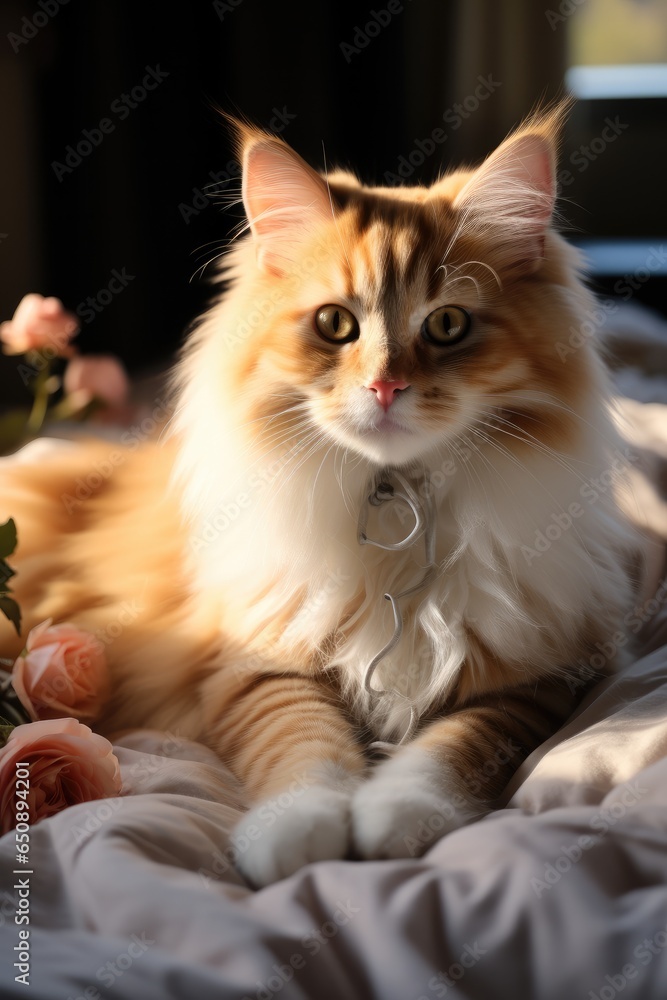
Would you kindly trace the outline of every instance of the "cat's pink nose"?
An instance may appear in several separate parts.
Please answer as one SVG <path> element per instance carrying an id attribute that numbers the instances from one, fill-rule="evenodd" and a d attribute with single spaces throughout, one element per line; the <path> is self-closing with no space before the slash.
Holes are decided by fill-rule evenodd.
<path id="1" fill-rule="evenodd" d="M 404 380 L 384 380 L 380 379 L 374 381 L 365 387 L 375 393 L 378 402 L 386 412 L 395 400 L 395 394 L 399 391 L 408 388 L 410 384 Z"/>

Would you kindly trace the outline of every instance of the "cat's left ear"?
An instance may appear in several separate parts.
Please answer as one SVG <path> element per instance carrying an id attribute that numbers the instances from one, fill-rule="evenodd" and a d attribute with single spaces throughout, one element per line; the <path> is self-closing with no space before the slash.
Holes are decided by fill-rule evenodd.
<path id="1" fill-rule="evenodd" d="M 258 267 L 277 274 L 284 274 L 293 267 L 305 240 L 324 222 L 330 222 L 332 217 L 332 203 L 325 181 L 281 139 L 253 129 L 244 129 L 241 134 L 242 184 L 242 196 L 253 239 L 256 244 Z"/>
<path id="2" fill-rule="evenodd" d="M 561 118 L 560 114 L 529 123 L 502 143 L 471 176 L 454 200 L 453 207 L 461 213 L 465 228 L 482 236 L 486 233 L 498 252 L 498 262 L 505 270 L 526 274 L 538 269 L 543 259 L 546 233 L 553 216 L 556 197 L 556 140 Z"/>

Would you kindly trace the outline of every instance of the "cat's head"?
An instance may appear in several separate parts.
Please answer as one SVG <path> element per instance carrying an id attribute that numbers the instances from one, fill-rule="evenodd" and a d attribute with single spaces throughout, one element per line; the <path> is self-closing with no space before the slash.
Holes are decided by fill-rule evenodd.
<path id="1" fill-rule="evenodd" d="M 319 432 L 325 443 L 337 443 L 377 465 L 403 465 L 473 433 L 488 435 L 497 416 L 535 433 L 547 405 L 553 430 L 581 388 L 580 365 L 562 363 L 555 346 L 577 319 L 574 259 L 552 227 L 555 196 L 555 145 L 563 111 L 558 109 L 530 120 L 510 136 L 479 168 L 448 174 L 429 187 L 395 188 L 365 187 L 352 175 L 341 171 L 324 177 L 311 168 L 282 139 L 247 126 L 238 126 L 243 173 L 242 196 L 250 228 L 236 270 L 236 308 L 230 361 L 247 423 L 258 436 L 287 422 Z"/>

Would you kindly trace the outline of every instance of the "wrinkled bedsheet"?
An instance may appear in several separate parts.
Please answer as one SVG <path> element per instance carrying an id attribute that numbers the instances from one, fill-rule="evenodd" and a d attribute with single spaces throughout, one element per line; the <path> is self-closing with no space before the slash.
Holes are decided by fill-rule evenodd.
<path id="1" fill-rule="evenodd" d="M 244 842 L 229 837 L 244 807 L 240 788 L 212 752 L 173 733 L 142 731 L 127 735 L 117 749 L 125 784 L 123 797 L 72 807 L 31 830 L 30 873 L 15 874 L 14 834 L 0 839 L 0 996 L 63 1000 L 114 998 L 121 1000 L 272 1000 L 432 1000 L 438 996 L 482 1000 L 611 1000 L 615 997 L 663 1000 L 667 997 L 667 586 L 659 557 L 650 593 L 623 624 L 625 638 L 639 643 L 637 656 L 627 670 L 593 689 L 564 728 L 523 763 L 506 792 L 503 807 L 476 824 L 429 845 L 422 859 L 378 862 L 335 861 L 310 865 L 286 880 L 254 893 L 232 865 Z M 664 539 L 667 520 L 661 486 L 667 452 L 667 401 L 646 392 L 641 350 L 649 342 L 651 362 L 667 372 L 667 336 L 663 325 L 623 340 L 622 317 L 616 317 L 615 341 L 626 346 L 627 391 L 638 399 L 625 407 L 635 445 L 644 449 L 635 484 L 651 525 Z M 30 888 L 30 986 L 15 982 L 17 883 Z"/>

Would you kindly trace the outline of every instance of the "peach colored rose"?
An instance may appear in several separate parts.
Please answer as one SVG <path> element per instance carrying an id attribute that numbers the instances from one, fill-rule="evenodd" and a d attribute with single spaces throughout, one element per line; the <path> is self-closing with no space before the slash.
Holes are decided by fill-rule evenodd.
<path id="1" fill-rule="evenodd" d="M 64 388 L 67 394 L 87 394 L 89 400 L 96 398 L 112 406 L 120 406 L 125 400 L 129 390 L 128 376 L 121 362 L 113 356 L 101 355 L 75 356 L 69 363 L 64 374 Z"/>
<path id="2" fill-rule="evenodd" d="M 97 715 L 108 694 L 108 673 L 104 646 L 92 635 L 67 622 L 53 625 L 50 618 L 30 631 L 24 651 L 17 659 L 13 669 L 12 682 L 15 692 L 33 720 L 48 719 L 74 715 L 78 718 L 91 719 Z"/>
<path id="3" fill-rule="evenodd" d="M 46 297 L 33 293 L 25 296 L 19 304 L 12 319 L 0 324 L 0 337 L 6 354 L 21 354 L 31 350 L 52 350 L 53 356 L 70 357 L 73 350 L 68 344 L 79 329 L 79 323 L 73 314 L 65 310 L 61 301 L 54 297 Z"/>
<path id="4" fill-rule="evenodd" d="M 0 749 L 0 831 L 3 835 L 17 825 L 16 812 L 26 805 L 30 824 L 56 813 L 69 806 L 101 798 L 116 796 L 120 793 L 121 783 L 119 763 L 109 742 L 72 718 L 42 721 L 19 726 L 12 731 L 5 746 Z M 29 789 L 17 780 L 17 764 L 26 764 L 29 774 L 27 781 Z M 27 798 L 17 796 L 16 791 L 27 791 Z"/>

